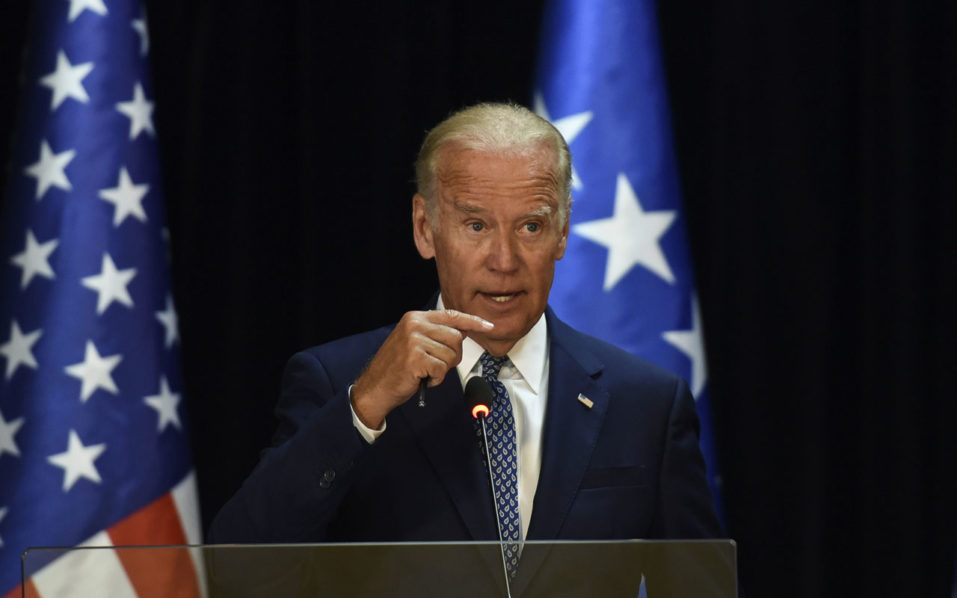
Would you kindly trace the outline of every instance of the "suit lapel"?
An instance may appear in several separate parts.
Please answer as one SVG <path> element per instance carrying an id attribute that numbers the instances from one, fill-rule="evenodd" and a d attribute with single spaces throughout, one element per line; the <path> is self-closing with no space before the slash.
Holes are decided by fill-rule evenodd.
<path id="1" fill-rule="evenodd" d="M 604 367 L 573 338 L 576 333 L 552 315 L 551 310 L 547 311 L 550 340 L 549 391 L 544 429 L 542 465 L 527 540 L 553 540 L 557 538 L 574 500 L 596 444 L 608 405 L 609 395 L 595 380 Z M 531 579 L 548 552 L 537 548 L 521 559 L 516 583 L 516 590 L 521 591 Z M 578 399 L 580 395 L 587 399 L 584 403 Z"/>
<path id="2" fill-rule="evenodd" d="M 472 421 L 465 406 L 461 384 L 456 373 L 453 369 L 438 387 L 426 389 L 426 408 L 419 408 L 414 397 L 401 406 L 398 411 L 410 427 L 420 448 L 433 467 L 455 505 L 473 540 L 490 540 L 497 537 L 493 520 L 493 513 L 487 478 L 480 454 Z"/>
<path id="3" fill-rule="evenodd" d="M 557 537 L 590 461 L 608 405 L 609 394 L 594 380 L 604 366 L 589 354 L 582 353 L 581 349 L 570 344 L 569 335 L 574 332 L 552 316 L 549 320 L 550 351 L 549 395 L 544 428 L 542 467 L 534 501 L 533 512 L 529 530 L 529 539 L 553 539 Z M 580 395 L 592 403 L 590 407 L 579 399 Z"/>
<path id="4" fill-rule="evenodd" d="M 411 428 L 420 448 L 430 462 L 452 500 L 472 539 L 484 541 L 496 540 L 498 536 L 495 522 L 487 471 L 482 460 L 472 419 L 465 406 L 462 387 L 455 370 L 449 372 L 440 385 L 426 390 L 426 408 L 419 408 L 415 396 L 397 410 Z M 498 551 L 480 548 L 478 554 L 495 584 L 502 580 L 502 565 Z"/>

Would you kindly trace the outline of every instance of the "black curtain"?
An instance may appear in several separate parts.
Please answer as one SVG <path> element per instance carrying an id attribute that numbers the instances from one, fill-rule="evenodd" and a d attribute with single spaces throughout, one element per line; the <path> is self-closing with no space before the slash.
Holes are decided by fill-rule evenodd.
<path id="1" fill-rule="evenodd" d="M 957 5 L 884 0 L 697 3 L 678 0 L 659 4 L 660 22 L 686 206 L 703 312 L 729 534 L 738 541 L 740 582 L 749 596 L 946 596 L 953 582 L 957 528 L 957 407 L 950 384 L 954 373 L 954 240 L 957 150 Z M 418 258 L 410 237 L 411 164 L 424 131 L 453 109 L 480 100 L 529 101 L 542 4 L 494 0 L 480 4 L 414 1 L 347 3 L 157 0 L 148 2 L 156 100 L 194 457 L 206 524 L 255 464 L 273 429 L 271 414 L 283 362 L 297 349 L 393 321 L 405 310 L 421 307 L 437 286 L 432 266 Z M 11 4 L 0 21 L 1 133 L 6 138 L 15 122 L 13 108 L 27 6 Z"/>
<path id="2" fill-rule="evenodd" d="M 660 2 L 687 208 L 700 290 L 731 534 L 738 539 L 742 581 L 758 595 L 843 596 L 945 596 L 953 581 L 957 467 L 951 377 L 955 369 L 953 306 L 957 145 L 957 55 L 955 3 L 813 2 L 723 3 L 689 18 L 690 8 Z"/>

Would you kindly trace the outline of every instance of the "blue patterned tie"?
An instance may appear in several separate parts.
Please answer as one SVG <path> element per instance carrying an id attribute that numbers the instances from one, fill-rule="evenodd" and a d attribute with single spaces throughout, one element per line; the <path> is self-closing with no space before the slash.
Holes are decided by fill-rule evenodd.
<path id="1" fill-rule="evenodd" d="M 505 550 L 506 566 L 510 575 L 514 575 L 518 564 L 521 533 L 519 511 L 517 446 L 512 406 L 505 385 L 498 379 L 502 365 L 508 361 L 508 357 L 496 358 L 485 352 L 480 358 L 482 369 L 482 375 L 491 386 L 494 392 L 494 398 L 487 421 L 489 432 L 489 447 L 501 532 Z"/>

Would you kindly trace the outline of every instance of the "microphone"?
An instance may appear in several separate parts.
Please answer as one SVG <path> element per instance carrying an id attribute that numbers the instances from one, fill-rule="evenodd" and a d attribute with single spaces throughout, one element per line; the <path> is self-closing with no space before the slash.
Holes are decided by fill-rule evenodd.
<path id="1" fill-rule="evenodd" d="M 467 404 L 473 417 L 479 421 L 481 425 L 483 445 L 485 453 L 485 461 L 492 494 L 492 503 L 498 534 L 505 583 L 506 597 L 511 598 L 510 585 L 510 577 L 506 563 L 505 546 L 502 532 L 491 462 L 488 439 L 486 419 L 490 412 L 490 406 L 494 397 L 494 392 L 488 382 L 482 376 L 475 376 L 467 382 L 464 394 Z"/>
<path id="2" fill-rule="evenodd" d="M 477 419 L 481 416 L 483 420 L 490 414 L 490 405 L 494 397 L 494 393 L 488 382 L 483 378 L 479 376 L 475 376 L 468 381 L 464 393 L 467 404 L 473 417 Z"/>

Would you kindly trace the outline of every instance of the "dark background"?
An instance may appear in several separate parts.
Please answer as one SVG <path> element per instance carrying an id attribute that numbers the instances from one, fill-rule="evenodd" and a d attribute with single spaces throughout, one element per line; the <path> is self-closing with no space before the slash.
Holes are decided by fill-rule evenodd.
<path id="1" fill-rule="evenodd" d="M 740 581 L 750 596 L 945 596 L 953 583 L 957 529 L 957 408 L 954 397 L 954 242 L 957 150 L 957 4 L 879 1 L 674 2 L 660 3 L 660 23 L 688 220 L 703 312 L 729 534 L 738 541 Z M 437 286 L 431 266 L 417 258 L 410 235 L 411 165 L 423 132 L 454 108 L 480 100 L 530 100 L 541 3 L 405 1 L 361 3 L 157 0 L 148 2 L 155 89 L 193 448 L 206 524 L 247 474 L 272 432 L 271 413 L 283 361 L 297 349 L 393 321 L 406 309 L 421 307 Z M 13 126 L 18 62 L 29 3 L 5 3 L 0 16 L 0 136 L 6 140 Z"/>

